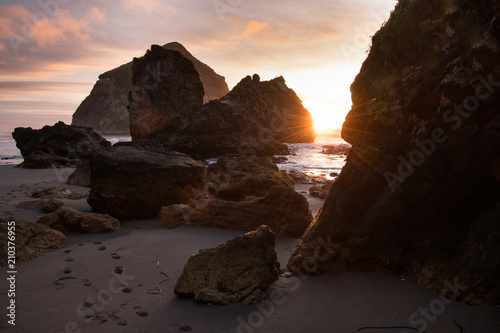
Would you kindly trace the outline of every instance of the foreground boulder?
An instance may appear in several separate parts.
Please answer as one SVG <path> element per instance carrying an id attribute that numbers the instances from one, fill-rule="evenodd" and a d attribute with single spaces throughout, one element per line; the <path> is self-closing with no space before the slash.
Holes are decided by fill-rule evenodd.
<path id="1" fill-rule="evenodd" d="M 91 174 L 90 163 L 87 159 L 77 167 L 73 173 L 69 175 L 67 180 L 67 184 L 74 185 L 82 186 L 86 187 L 90 187 L 91 183 Z"/>
<path id="2" fill-rule="evenodd" d="M 21 261 L 27 261 L 40 255 L 41 253 L 56 249 L 64 248 L 65 244 L 65 236 L 61 232 L 44 225 L 30 222 L 17 221 L 15 228 L 15 236 L 16 260 Z M 0 223 L 0 265 L 6 265 L 8 256 L 8 236 L 9 226 L 8 222 L 2 220 Z"/>
<path id="3" fill-rule="evenodd" d="M 256 230 L 261 224 L 266 224 L 277 234 L 296 237 L 300 237 L 313 219 L 306 198 L 295 191 L 293 181 L 285 173 L 280 171 L 270 158 L 262 158 L 247 156 L 222 158 L 208 168 L 209 187 L 212 194 L 212 199 L 192 201 L 188 204 L 173 205 L 161 208 L 160 217 L 170 227 L 174 227 L 180 224 L 234 229 L 248 231 Z"/>
<path id="4" fill-rule="evenodd" d="M 104 134 L 117 134 L 130 135 L 129 113 L 127 108 L 128 102 L 128 96 L 133 87 L 132 82 L 132 62 L 130 62 L 100 75 L 89 96 L 82 102 L 73 115 L 72 125 L 91 127 L 97 131 Z M 172 42 L 162 46 L 163 48 L 180 52 L 183 56 L 192 61 L 199 74 L 204 90 L 203 102 L 206 103 L 211 100 L 220 98 L 229 92 L 228 87 L 223 76 L 218 75 L 215 71 L 208 66 L 197 59 L 183 47 L 180 43 Z"/>
<path id="5" fill-rule="evenodd" d="M 165 49 L 157 45 L 153 45 L 142 58 L 135 58 L 132 65 L 133 75 L 132 80 L 133 88 L 129 96 L 129 105 L 130 133 L 133 141 L 147 138 L 151 135 L 179 121 L 184 120 L 190 116 L 203 105 L 204 88 L 198 73 L 192 62 L 177 51 Z"/>
<path id="6" fill-rule="evenodd" d="M 121 220 L 127 220 L 141 218 L 156 218 L 162 206 L 173 204 L 186 204 L 192 199 L 209 197 L 206 182 L 206 171 L 204 166 L 185 155 L 171 150 L 153 151 L 137 146 L 119 145 L 107 150 L 102 150 L 92 155 L 91 162 L 91 191 L 87 201 L 95 212 L 109 214 Z"/>
<path id="7" fill-rule="evenodd" d="M 25 161 L 20 166 L 28 168 L 48 168 L 73 167 L 81 163 L 83 160 L 88 159 L 92 152 L 102 149 L 110 147 L 111 144 L 90 128 L 67 125 L 62 122 L 59 122 L 52 126 L 45 126 L 39 130 L 19 127 L 15 129 L 12 135 Z"/>
<path id="8" fill-rule="evenodd" d="M 51 213 L 40 217 L 37 223 L 44 225 L 64 233 L 74 232 L 95 234 L 100 233 L 109 232 L 120 229 L 120 221 L 106 214 L 87 213 L 83 213 L 66 206 L 60 206 L 58 209 Z"/>
<path id="9" fill-rule="evenodd" d="M 499 1 L 476 2 L 416 0 L 399 2 L 390 19 L 374 37 L 370 53 L 351 88 L 353 106 L 343 126 L 342 137 L 353 145 L 344 168 L 331 189 L 321 213 L 308 230 L 290 258 L 288 267 L 295 272 L 375 271 L 413 278 L 448 297 L 470 303 L 500 304 L 500 155 L 500 73 L 497 60 L 500 56 Z M 337 250 L 318 246 L 319 240 L 340 244 Z"/>
<path id="10" fill-rule="evenodd" d="M 265 298 L 264 292 L 271 283 L 279 278 L 279 264 L 275 250 L 275 234 L 266 226 L 262 226 L 257 230 L 243 235 L 215 248 L 202 250 L 196 255 L 191 256 L 185 266 L 181 275 L 177 281 L 174 291 L 177 296 L 192 297 L 199 302 L 223 305 L 238 302 L 246 304 L 251 304 L 261 301 Z"/>

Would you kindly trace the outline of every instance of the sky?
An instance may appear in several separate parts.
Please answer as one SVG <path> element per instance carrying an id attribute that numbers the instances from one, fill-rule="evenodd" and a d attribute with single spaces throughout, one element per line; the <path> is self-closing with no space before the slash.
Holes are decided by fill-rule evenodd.
<path id="1" fill-rule="evenodd" d="M 308 1 L 288 0 L 141 0 L 0 0 L 0 122 L 8 125 L 40 127 L 60 120 L 71 124 L 71 117 L 78 106 L 90 92 L 100 74 L 143 55 L 152 44 L 162 45 L 174 41 L 181 43 L 197 58 L 225 77 L 230 89 L 246 76 L 257 73 L 264 81 L 281 75 L 285 78 L 287 85 L 297 93 L 315 120 L 317 129 L 340 128 L 351 105 L 349 88 L 369 50 L 371 37 L 388 18 L 397 0 L 312 0 Z"/>

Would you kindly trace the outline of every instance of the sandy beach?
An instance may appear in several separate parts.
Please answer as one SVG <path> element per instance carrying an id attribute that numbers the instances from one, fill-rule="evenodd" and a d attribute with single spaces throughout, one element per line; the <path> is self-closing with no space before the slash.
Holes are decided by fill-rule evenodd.
<path id="1" fill-rule="evenodd" d="M 18 263 L 15 288 L 16 314 L 15 326 L 8 324 L 7 310 L 9 285 L 5 277 L 0 282 L 2 292 L 0 330 L 4 332 L 187 332 L 332 332 L 349 333 L 418 332 L 405 327 L 418 325 L 427 332 L 452 333 L 500 333 L 500 308 L 470 306 L 443 299 L 426 288 L 400 276 L 386 276 L 369 273 L 344 273 L 296 277 L 283 276 L 268 288 L 266 302 L 250 306 L 239 304 L 216 306 L 195 303 L 192 299 L 179 299 L 173 294 L 174 285 L 189 257 L 202 249 L 216 246 L 244 233 L 240 231 L 183 226 L 170 230 L 157 220 L 124 221 L 121 230 L 110 233 L 94 235 L 72 233 L 66 235 L 66 248 L 48 252 L 28 262 Z M 76 193 L 88 192 L 89 188 L 67 185 L 64 180 L 72 169 L 49 170 L 30 170 L 1 165 L 0 196 L 0 215 L 7 219 L 34 221 L 43 214 L 38 211 L 14 208 L 21 201 L 34 200 L 26 195 L 25 191 L 63 185 Z M 281 266 L 285 267 L 292 248 L 297 244 L 299 239 L 279 236 L 276 242 L 276 249 Z M 75 200 L 63 199 L 66 205 L 84 212 L 92 211 L 84 199 Z M 321 206 L 322 201 L 307 195 L 314 215 Z M 309 185 L 299 185 L 298 191 L 306 191 Z M 402 328 L 371 329 L 367 327 L 398 327 Z M 3 275 L 8 278 L 7 267 L 2 266 Z"/>

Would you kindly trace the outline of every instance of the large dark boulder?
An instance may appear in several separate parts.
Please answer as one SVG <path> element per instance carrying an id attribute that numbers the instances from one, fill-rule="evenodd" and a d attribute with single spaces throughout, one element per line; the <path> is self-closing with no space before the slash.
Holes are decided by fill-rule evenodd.
<path id="1" fill-rule="evenodd" d="M 226 243 L 215 248 L 202 250 L 197 254 L 190 257 L 181 275 L 177 281 L 174 291 L 177 296 L 192 297 L 199 302 L 223 305 L 239 302 L 251 304 L 261 301 L 265 298 L 264 292 L 271 283 L 278 279 L 279 273 L 279 264 L 275 250 L 275 234 L 266 226 L 262 226 L 256 230 L 231 240 Z"/>
<path id="2" fill-rule="evenodd" d="M 90 128 L 67 125 L 62 122 L 59 122 L 52 126 L 45 126 L 39 130 L 19 127 L 15 129 L 12 135 L 16 141 L 16 145 L 20 150 L 25 161 L 20 165 L 27 168 L 51 168 L 75 166 L 79 164 L 84 160 L 88 159 L 92 153 L 98 150 L 110 147 L 111 144 Z"/>
<path id="3" fill-rule="evenodd" d="M 177 51 L 165 49 L 157 45 L 152 45 L 143 57 L 134 59 L 132 66 L 133 75 L 132 80 L 133 88 L 129 95 L 129 108 L 130 132 L 133 141 L 147 138 L 152 134 L 164 129 L 173 124 L 187 118 L 203 105 L 204 88 L 198 73 L 192 62 Z"/>
<path id="4" fill-rule="evenodd" d="M 306 198 L 294 190 L 294 181 L 276 167 L 271 158 L 246 156 L 238 157 L 224 157 L 208 168 L 208 185 L 213 198 L 193 201 L 188 204 L 180 204 L 163 207 L 160 213 L 160 217 L 170 227 L 174 227 L 180 224 L 234 229 L 248 231 L 256 230 L 261 224 L 266 224 L 277 234 L 296 237 L 300 237 L 304 232 L 312 220 L 312 215 Z"/>
<path id="5" fill-rule="evenodd" d="M 102 150 L 93 154 L 91 160 L 91 190 L 88 202 L 95 212 L 109 214 L 121 220 L 126 220 L 142 218 L 156 218 L 162 206 L 173 204 L 185 204 L 194 199 L 207 197 L 206 171 L 204 166 L 185 155 L 171 150 L 153 151 L 136 146 L 119 145 L 106 150 Z"/>
<path id="6" fill-rule="evenodd" d="M 315 136 L 313 120 L 308 110 L 304 108 L 301 101 L 292 89 L 288 88 L 283 77 L 278 77 L 269 81 L 260 81 L 257 74 L 252 77 L 247 76 L 225 96 L 218 100 L 211 101 L 195 112 L 185 121 L 173 125 L 161 133 L 157 139 L 165 145 L 179 151 L 204 157 L 221 156 L 228 154 L 243 154 L 265 156 L 287 153 L 287 147 L 279 143 L 314 142 Z"/>
<path id="7" fill-rule="evenodd" d="M 72 125 L 91 127 L 100 133 L 109 134 L 121 134 L 128 135 L 130 132 L 128 105 L 128 96 L 133 87 L 132 82 L 132 61 L 105 73 L 101 74 L 88 97 L 82 102 L 73 115 Z M 205 93 L 203 97 L 203 102 L 205 103 L 211 100 L 220 98 L 229 92 L 229 90 L 224 77 L 219 75 L 207 65 L 198 60 L 179 43 L 173 42 L 163 45 L 163 48 L 180 52 L 183 56 L 192 61 L 199 74 L 200 80 L 202 81 Z"/>
<path id="8" fill-rule="evenodd" d="M 308 230 L 290 258 L 288 267 L 296 272 L 374 271 L 407 276 L 427 285 L 449 297 L 471 303 L 500 304 L 500 211 L 500 72 L 497 60 L 500 56 L 500 3 L 496 1 L 447 1 L 415 0 L 399 1 L 390 19 L 374 36 L 371 50 L 351 88 L 353 106 L 343 126 L 342 137 L 353 145 L 344 168 L 331 189 L 321 213 Z M 338 249 L 318 247 L 318 240 L 327 240 L 340 245 Z M 461 286 L 453 295 L 448 288 L 449 284 Z"/>

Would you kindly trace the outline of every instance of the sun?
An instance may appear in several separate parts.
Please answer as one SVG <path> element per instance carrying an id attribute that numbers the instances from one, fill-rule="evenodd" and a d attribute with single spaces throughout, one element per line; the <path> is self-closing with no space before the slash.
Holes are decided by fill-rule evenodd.
<path id="1" fill-rule="evenodd" d="M 351 107 L 350 85 L 359 71 L 359 65 L 344 64 L 340 65 L 330 66 L 290 72 L 286 76 L 287 85 L 294 89 L 303 102 L 303 104 L 309 111 L 314 120 L 316 130 L 336 129 L 341 128 L 347 114 Z"/>

